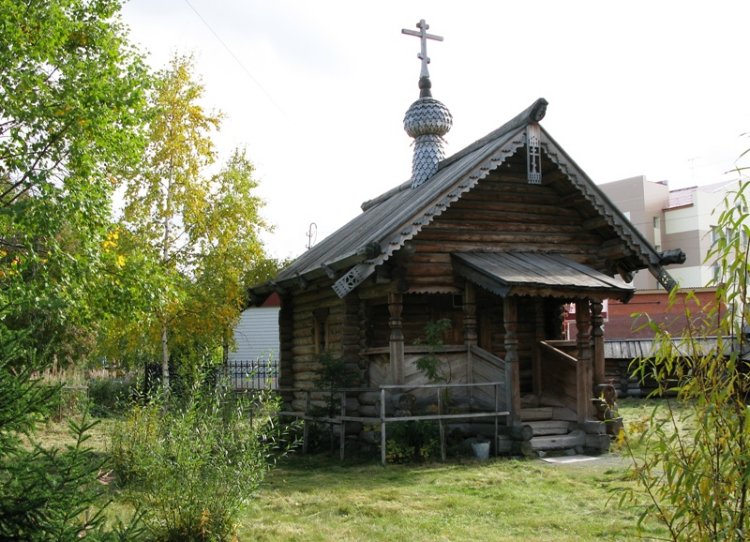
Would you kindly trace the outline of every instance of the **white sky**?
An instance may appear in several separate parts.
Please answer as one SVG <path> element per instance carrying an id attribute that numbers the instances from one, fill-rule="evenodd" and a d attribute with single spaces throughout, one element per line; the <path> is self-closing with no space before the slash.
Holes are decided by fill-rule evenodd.
<path id="1" fill-rule="evenodd" d="M 724 175 L 750 143 L 750 89 L 748 30 L 750 1 L 632 0 L 621 2 L 594 0 L 479 1 L 397 0 L 129 0 L 122 13 L 133 40 L 150 53 L 149 62 L 156 68 L 164 67 L 174 53 L 193 53 L 206 91 L 206 106 L 227 115 L 217 141 L 223 160 L 235 146 L 245 146 L 257 169 L 261 195 L 267 202 L 264 215 L 277 229 L 266 241 L 270 255 L 293 258 L 305 250 L 309 225 L 316 222 L 318 242 L 359 213 L 359 205 L 411 177 L 411 140 L 403 130 L 403 114 L 418 96 L 419 39 L 400 34 L 423 18 L 445 42 L 428 42 L 433 95 L 449 108 L 455 121 L 445 150 L 449 156 L 504 123 L 542 96 L 550 102 L 542 125 L 597 184 L 637 175 L 669 182 L 672 188 L 717 182 L 729 178 Z"/>

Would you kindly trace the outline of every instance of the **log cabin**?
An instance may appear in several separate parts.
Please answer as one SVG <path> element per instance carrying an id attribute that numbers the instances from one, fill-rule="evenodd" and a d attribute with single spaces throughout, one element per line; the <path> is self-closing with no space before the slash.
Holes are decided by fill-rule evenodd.
<path id="1" fill-rule="evenodd" d="M 395 384 L 412 390 L 431 381 L 416 363 L 428 353 L 438 356 L 441 373 L 452 383 L 502 382 L 501 399 L 508 427 L 531 427 L 532 448 L 608 448 L 600 398 L 606 387 L 602 303 L 607 297 L 626 302 L 633 295 L 632 278 L 634 271 L 648 268 L 668 290 L 675 286 L 664 265 L 673 262 L 648 242 L 541 125 L 548 105 L 542 97 L 508 122 L 452 156 L 444 157 L 442 138 L 453 122 L 446 105 L 433 98 L 427 65 L 423 57 L 419 96 L 404 116 L 405 131 L 415 139 L 411 179 L 362 205 L 361 214 L 300 256 L 272 281 L 251 289 L 251 298 L 260 299 L 274 291 L 280 295 L 280 387 L 296 390 L 289 400 L 291 410 L 304 411 L 311 392 L 315 401 L 323 401 L 318 378 L 322 354 L 343 360 L 348 373 L 355 376 L 348 386 L 372 389 Z M 381 411 L 374 393 L 352 391 L 346 395 L 346 415 L 377 417 Z M 574 305 L 578 336 L 573 341 L 561 341 L 564 310 Z M 425 344 L 425 330 L 431 323 L 448 322 L 437 344 Z M 479 392 L 469 399 L 475 404 L 491 400 Z M 565 428 L 552 436 L 547 429 L 557 422 Z M 422 20 L 422 43 L 430 37 Z M 362 425 L 352 424 L 346 432 L 358 432 Z"/>

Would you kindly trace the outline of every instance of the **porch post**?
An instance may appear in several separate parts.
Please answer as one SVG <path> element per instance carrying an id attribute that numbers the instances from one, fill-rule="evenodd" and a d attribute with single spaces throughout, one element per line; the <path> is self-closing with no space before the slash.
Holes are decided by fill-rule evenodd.
<path id="1" fill-rule="evenodd" d="M 294 374 L 294 320 L 293 301 L 291 296 L 282 296 L 280 309 L 278 314 L 279 338 L 280 347 L 278 365 L 278 386 L 282 388 L 293 388 L 296 384 Z"/>
<path id="2" fill-rule="evenodd" d="M 388 300 L 390 337 L 389 341 L 390 355 L 390 372 L 391 382 L 395 384 L 402 384 L 404 377 L 404 338 L 402 328 L 403 295 L 399 293 L 388 293 Z"/>
<path id="3" fill-rule="evenodd" d="M 532 388 L 535 396 L 540 397 L 543 392 L 542 385 L 542 356 L 541 347 L 539 343 L 545 339 L 544 299 L 537 299 L 535 303 L 535 337 L 532 352 Z"/>
<path id="4" fill-rule="evenodd" d="M 473 383 L 473 360 L 471 351 L 471 347 L 478 345 L 477 326 L 476 301 L 476 293 L 474 284 L 468 281 L 465 284 L 463 310 L 464 308 L 464 339 L 467 350 L 467 383 Z"/>
<path id="5" fill-rule="evenodd" d="M 518 425 L 520 422 L 521 404 L 520 397 L 520 383 L 517 326 L 517 299 L 514 297 L 504 297 L 503 315 L 505 334 L 506 388 L 509 395 L 510 416 L 509 420 L 511 425 Z"/>
<path id="6" fill-rule="evenodd" d="M 578 422 L 581 423 L 590 418 L 591 399 L 593 391 L 592 372 L 591 365 L 592 359 L 591 336 L 591 314 L 588 300 L 576 300 L 576 317 L 578 358 L 576 379 L 577 383 L 577 408 Z"/>
<path id="7" fill-rule="evenodd" d="M 601 301 L 596 300 L 591 302 L 592 318 L 593 361 L 594 369 L 594 385 L 598 387 L 600 385 L 605 384 L 605 367 L 604 344 L 603 318 L 602 313 L 603 305 Z"/>

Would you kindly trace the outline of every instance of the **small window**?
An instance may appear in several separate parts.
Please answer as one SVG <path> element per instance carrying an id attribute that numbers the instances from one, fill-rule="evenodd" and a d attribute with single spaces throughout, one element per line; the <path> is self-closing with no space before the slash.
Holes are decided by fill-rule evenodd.
<path id="1" fill-rule="evenodd" d="M 325 308 L 313 310 L 313 333 L 315 352 L 317 354 L 321 354 L 328 350 L 329 330 L 328 321 L 329 309 Z"/>

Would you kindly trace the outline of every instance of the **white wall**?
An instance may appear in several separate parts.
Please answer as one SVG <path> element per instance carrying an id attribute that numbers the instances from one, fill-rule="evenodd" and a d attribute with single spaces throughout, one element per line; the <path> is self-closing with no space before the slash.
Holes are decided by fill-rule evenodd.
<path id="1" fill-rule="evenodd" d="M 705 286 L 710 278 L 711 268 L 708 266 L 683 266 L 678 265 L 670 267 L 669 271 L 673 278 L 684 288 L 700 288 Z"/>
<path id="2" fill-rule="evenodd" d="M 279 334 L 278 321 L 279 307 L 254 307 L 244 311 L 234 330 L 235 346 L 229 353 L 229 361 L 241 360 L 243 361 L 261 359 L 279 359 Z"/>
<path id="3" fill-rule="evenodd" d="M 228 374 L 233 386 L 237 389 L 277 387 L 278 383 L 278 377 L 267 377 L 269 368 L 266 363 L 261 363 L 261 367 L 257 368 L 257 364 L 250 364 L 246 362 L 264 362 L 272 361 L 277 365 L 279 360 L 279 328 L 278 323 L 279 307 L 254 307 L 244 311 L 234 329 L 234 338 L 235 344 L 228 354 Z"/>

